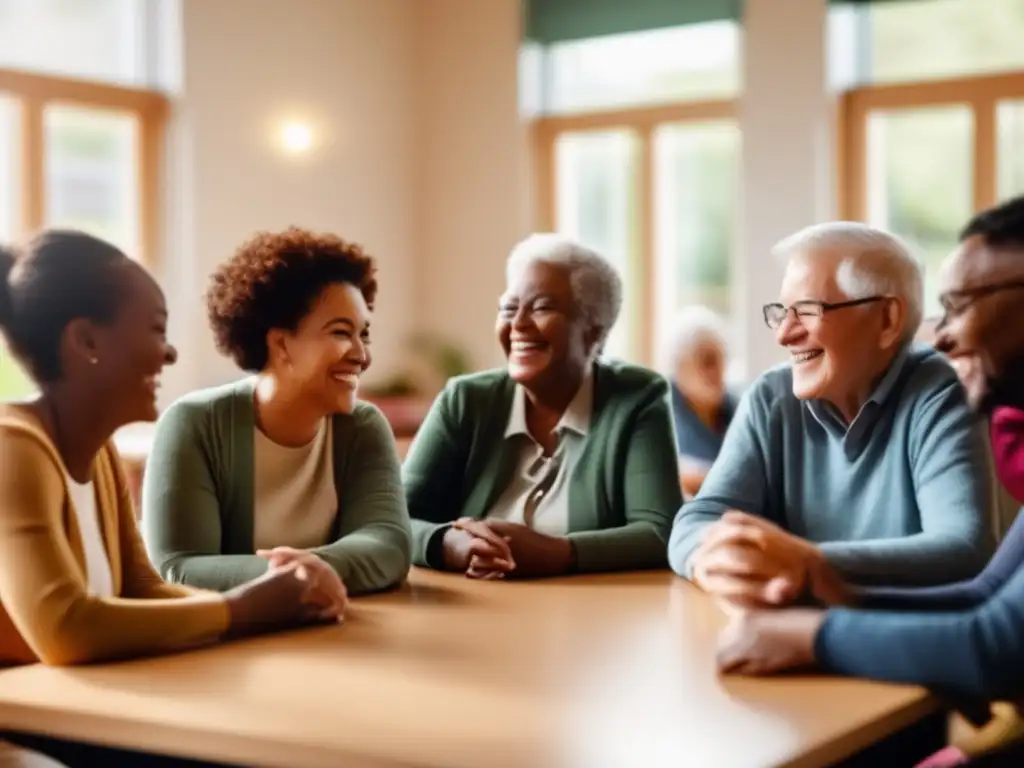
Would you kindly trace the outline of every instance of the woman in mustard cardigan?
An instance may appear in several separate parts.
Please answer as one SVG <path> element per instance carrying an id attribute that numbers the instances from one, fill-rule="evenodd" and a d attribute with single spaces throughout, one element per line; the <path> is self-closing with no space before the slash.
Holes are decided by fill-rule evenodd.
<path id="1" fill-rule="evenodd" d="M 20 255 L 0 250 L 0 323 L 9 347 L 40 387 L 32 401 L 0 404 L 0 623 L 0 667 L 37 662 L 66 665 L 179 651 L 229 638 L 340 615 L 345 595 L 333 572 L 311 560 L 274 570 L 226 594 L 202 592 L 165 583 L 150 566 L 138 532 L 126 482 L 111 436 L 123 424 L 156 419 L 156 394 L 162 369 L 177 359 L 166 338 L 167 312 L 162 292 L 147 272 L 110 244 L 79 232 L 49 231 L 37 236 Z M 8 741 L 26 742 L 68 764 L 109 764 L 120 752 L 7 735 Z"/>
<path id="2" fill-rule="evenodd" d="M 505 368 L 453 379 L 437 399 L 413 443 L 402 471 L 414 533 L 414 561 L 419 565 L 461 572 L 476 578 L 537 577 L 575 573 L 667 567 L 666 542 L 681 496 L 666 379 L 642 367 L 597 359 L 622 305 L 622 283 L 615 269 L 601 255 L 556 235 L 533 235 L 514 249 L 507 264 L 507 289 L 499 304 L 496 335 L 508 362 Z"/>

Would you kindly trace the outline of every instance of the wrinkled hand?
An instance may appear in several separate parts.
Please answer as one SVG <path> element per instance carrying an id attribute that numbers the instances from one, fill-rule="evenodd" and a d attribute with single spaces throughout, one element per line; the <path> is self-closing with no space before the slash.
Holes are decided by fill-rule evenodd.
<path id="1" fill-rule="evenodd" d="M 491 579 L 502 578 L 516 567 L 508 541 L 503 537 L 492 530 L 485 521 L 463 518 L 456 521 L 444 534 L 443 547 L 445 567 L 451 570 L 464 572 L 471 578 Z"/>
<path id="2" fill-rule="evenodd" d="M 736 617 L 719 636 L 717 662 L 720 672 L 747 675 L 765 675 L 788 670 L 809 667 L 815 663 L 814 646 L 816 637 L 826 613 L 817 609 L 787 609 L 779 611 L 750 611 Z"/>
<path id="3" fill-rule="evenodd" d="M 348 602 L 347 591 L 341 579 L 331 566 L 313 553 L 289 547 L 277 547 L 269 550 L 258 550 L 255 554 L 267 560 L 271 569 L 279 569 L 295 565 L 298 576 L 308 584 L 303 602 L 315 609 L 316 618 L 327 621 L 343 618 Z"/>
<path id="4" fill-rule="evenodd" d="M 822 558 L 819 550 L 812 544 L 790 534 L 763 518 L 731 510 L 710 527 L 694 555 L 693 581 L 704 590 L 730 606 L 742 609 L 784 605 L 797 599 L 806 586 L 810 569 Z"/>
<path id="5" fill-rule="evenodd" d="M 492 558 L 476 555 L 471 558 L 466 571 L 467 575 L 476 578 L 498 578 L 509 576 L 524 578 L 560 575 L 569 572 L 573 561 L 572 543 L 566 538 L 548 536 L 537 532 L 525 525 L 498 520 L 481 521 L 464 518 L 453 523 L 453 528 L 486 540 L 497 548 L 499 540 L 507 549 L 510 568 L 503 563 L 506 557 Z"/>
<path id="6" fill-rule="evenodd" d="M 554 537 L 539 533 L 526 525 L 497 520 L 488 521 L 489 528 L 508 542 L 516 565 L 513 575 L 523 578 L 548 577 L 566 574 L 571 570 L 574 560 L 574 549 L 570 539 L 563 537 Z"/>

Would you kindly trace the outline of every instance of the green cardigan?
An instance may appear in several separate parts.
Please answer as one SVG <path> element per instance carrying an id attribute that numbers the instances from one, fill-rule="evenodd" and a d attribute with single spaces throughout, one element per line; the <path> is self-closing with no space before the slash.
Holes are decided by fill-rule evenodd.
<path id="1" fill-rule="evenodd" d="M 193 393 L 171 405 L 159 420 L 144 478 L 142 501 L 142 525 L 147 551 L 165 579 L 221 592 L 265 573 L 268 563 L 254 554 L 254 378 L 249 378 L 228 385 Z M 352 414 L 333 417 L 333 460 L 339 510 L 332 531 L 333 542 L 312 550 L 337 571 L 351 594 L 381 590 L 402 582 L 410 565 L 410 527 L 400 480 L 400 465 L 391 428 L 381 413 L 372 405 L 359 402 Z"/>
<path id="2" fill-rule="evenodd" d="M 649 370 L 628 364 L 603 361 L 595 364 L 593 411 L 586 441 L 569 484 L 569 536 L 576 548 L 578 572 L 590 572 L 667 567 L 667 543 L 673 518 L 682 501 L 666 380 Z M 436 546 L 448 524 L 460 517 L 483 518 L 507 486 L 518 456 L 505 434 L 516 386 L 504 369 L 454 378 L 436 399 L 409 452 L 403 467 L 403 479 L 413 530 L 413 563 L 437 568 Z"/>

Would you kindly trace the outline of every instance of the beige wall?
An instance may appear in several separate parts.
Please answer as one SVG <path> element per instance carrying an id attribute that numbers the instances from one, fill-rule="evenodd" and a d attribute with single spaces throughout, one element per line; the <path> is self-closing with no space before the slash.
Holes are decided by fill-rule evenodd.
<path id="1" fill-rule="evenodd" d="M 402 340 L 414 316 L 417 227 L 416 150 L 416 17 L 410 0 L 183 0 L 183 98 L 177 107 L 169 160 L 168 254 L 161 271 L 172 303 L 174 333 L 183 357 L 177 371 L 167 373 L 164 395 L 167 400 L 186 390 L 235 378 L 239 373 L 214 351 L 199 301 L 208 273 L 254 230 L 296 225 L 335 232 L 361 243 L 379 259 L 382 288 L 374 324 L 375 370 L 385 372 L 399 363 Z M 310 121 L 319 141 L 306 157 L 286 156 L 275 142 L 279 123 L 290 116 Z"/>
<path id="2" fill-rule="evenodd" d="M 419 5 L 419 89 L 420 121 L 419 148 L 420 192 L 418 261 L 420 308 L 425 326 L 463 345 L 479 368 L 497 364 L 501 357 L 492 333 L 498 298 L 504 286 L 504 261 L 510 247 L 528 231 L 528 151 L 526 130 L 518 115 L 517 65 L 520 36 L 520 1 L 514 0 L 420 0 Z"/>
<path id="3" fill-rule="evenodd" d="M 190 389 L 229 380 L 239 373 L 214 351 L 199 299 L 209 272 L 254 230 L 296 225 L 336 232 L 365 245 L 380 261 L 381 291 L 374 323 L 374 367 L 371 373 L 384 376 L 402 366 L 408 334 L 428 329 L 464 346 L 479 367 L 499 360 L 491 331 L 507 250 L 525 231 L 527 154 L 525 133 L 517 113 L 518 0 L 184 0 L 181 24 L 184 39 L 182 93 L 170 139 L 167 194 L 169 251 L 160 271 L 172 303 L 172 330 L 182 352 L 180 365 L 165 376 L 165 402 Z M 308 157 L 287 156 L 275 143 L 278 124 L 291 116 L 312 122 L 320 143 Z"/>

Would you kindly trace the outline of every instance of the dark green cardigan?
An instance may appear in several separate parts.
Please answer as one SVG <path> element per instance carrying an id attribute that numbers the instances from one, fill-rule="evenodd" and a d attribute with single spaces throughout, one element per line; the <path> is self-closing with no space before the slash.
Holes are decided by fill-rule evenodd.
<path id="1" fill-rule="evenodd" d="M 628 364 L 603 361 L 595 364 L 593 411 L 586 441 L 569 483 L 569 537 L 575 544 L 579 572 L 590 572 L 667 567 L 667 542 L 673 518 L 682 501 L 666 380 L 649 370 Z M 504 438 L 516 386 L 504 369 L 454 378 L 437 398 L 410 449 L 403 467 L 403 480 L 412 523 L 414 564 L 438 567 L 427 559 L 432 537 L 442 535 L 447 524 L 460 517 L 484 518 L 507 485 L 518 460 L 514 444 Z"/>
<path id="2" fill-rule="evenodd" d="M 160 419 L 144 477 L 142 527 L 149 556 L 165 579 L 197 587 L 224 591 L 266 572 L 267 562 L 254 554 L 254 378 L 190 394 L 169 407 Z M 357 403 L 353 414 L 333 417 L 333 460 L 338 509 L 329 543 L 311 550 L 337 570 L 351 594 L 374 591 L 397 585 L 406 577 L 410 562 L 410 534 L 408 517 L 400 480 L 400 468 L 392 430 L 383 415 L 371 404 Z"/>

